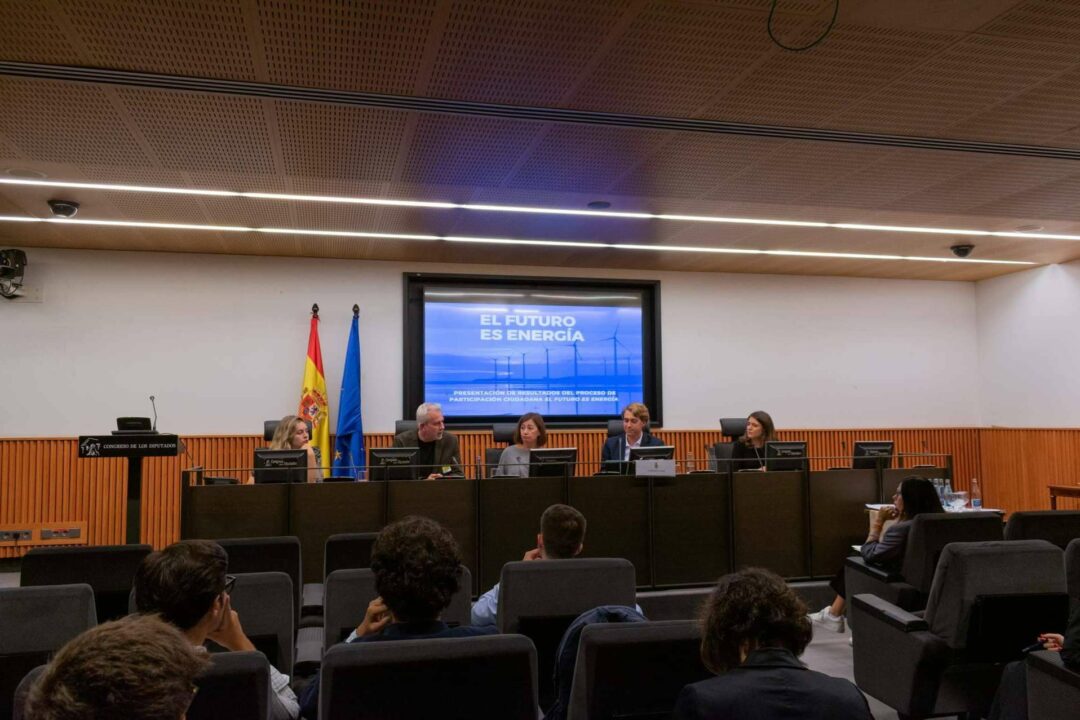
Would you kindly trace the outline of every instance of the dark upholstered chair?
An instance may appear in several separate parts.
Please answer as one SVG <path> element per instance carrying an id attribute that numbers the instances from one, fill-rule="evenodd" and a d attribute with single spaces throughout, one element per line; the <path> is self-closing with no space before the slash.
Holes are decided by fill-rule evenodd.
<path id="1" fill-rule="evenodd" d="M 1015 512 L 1010 515 L 1005 527 L 1004 540 L 1016 540 L 1039 539 L 1048 541 L 1063 549 L 1074 539 L 1080 538 L 1080 510 L 1051 510 L 1047 511 L 1031 511 Z"/>
<path id="2" fill-rule="evenodd" d="M 999 541 L 1002 536 L 1001 515 L 991 512 L 950 513 L 922 514 L 913 519 L 900 572 L 891 572 L 868 564 L 860 557 L 848 557 L 845 562 L 846 593 L 849 598 L 857 594 L 873 594 L 905 610 L 916 611 L 925 607 L 939 556 L 946 545 L 953 542 Z"/>
<path id="3" fill-rule="evenodd" d="M 611 718 L 652 718 L 669 717 L 679 693 L 685 685 L 712 677 L 700 660 L 701 627 L 699 622 L 690 619 L 662 622 L 591 624 L 582 629 L 571 691 L 568 720 L 607 720 Z"/>
<path id="4" fill-rule="evenodd" d="M 416 430 L 418 426 L 415 419 L 410 419 L 408 420 L 396 420 L 395 425 L 394 434 L 397 435 L 410 430 Z"/>
<path id="5" fill-rule="evenodd" d="M 280 419 L 264 420 L 264 439 L 267 443 L 271 442 L 278 426 L 280 423 Z M 308 428 L 309 437 L 312 433 L 312 423 L 309 421 L 305 421 Z"/>
<path id="6" fill-rule="evenodd" d="M 142 561 L 151 551 L 150 545 L 130 545 L 79 547 L 48 547 L 31 549 L 22 560 L 20 582 L 22 587 L 87 583 L 93 590 L 99 623 L 120 618 L 127 614 L 128 596 L 133 584 L 134 575 Z"/>
<path id="7" fill-rule="evenodd" d="M 321 624 L 316 620 L 306 623 L 300 622 L 302 608 L 310 615 L 321 615 L 321 592 L 317 604 L 305 606 L 302 591 L 302 558 L 300 542 L 296 536 L 275 536 L 275 537 L 229 538 L 216 540 L 228 553 L 228 569 L 231 574 L 275 572 L 282 572 L 288 575 L 297 594 L 295 605 L 298 626 L 316 625 Z"/>
<path id="8" fill-rule="evenodd" d="M 1070 542 L 1066 547 L 1064 557 L 1067 587 L 1071 602 L 1073 606 L 1080 604 L 1080 538 Z"/>
<path id="9" fill-rule="evenodd" d="M 367 532 L 363 533 L 340 533 L 332 535 L 326 540 L 324 555 L 324 580 L 333 572 L 340 569 L 357 569 L 370 567 L 372 549 L 375 541 L 378 536 L 378 532 Z"/>
<path id="10" fill-rule="evenodd" d="M 328 649 L 333 645 L 341 642 L 362 622 L 369 603 L 378 596 L 374 574 L 369 568 L 336 570 L 327 577 L 323 648 Z M 459 591 L 453 597 L 450 605 L 442 614 L 443 621 L 452 626 L 471 625 L 471 572 L 462 565 Z"/>
<path id="11" fill-rule="evenodd" d="M 1041 632 L 1064 630 L 1068 607 L 1061 549 L 1047 542 L 1034 540 L 1005 542 L 951 543 L 943 550 L 923 618 L 875 596 L 860 593 L 852 598 L 851 608 L 854 651 L 854 679 L 861 690 L 894 708 L 902 717 L 920 718 L 946 714 L 975 713 L 985 717 L 999 683 L 1003 663 L 1020 658 L 1022 648 Z"/>
<path id="12" fill-rule="evenodd" d="M 492 425 L 493 438 L 495 443 L 501 443 L 500 446 L 485 449 L 483 477 L 489 477 L 495 474 L 495 470 L 498 464 L 502 453 L 506 446 L 513 442 L 513 437 L 517 427 L 517 422 L 513 423 L 496 423 Z"/>
<path id="13" fill-rule="evenodd" d="M 1065 667 L 1059 653 L 1048 651 L 1042 651 L 1028 654 L 1027 665 L 1028 720 L 1059 720 L 1080 708 L 1080 673 Z"/>
<path id="14" fill-rule="evenodd" d="M 232 608 L 237 611 L 244 631 L 258 650 L 283 674 L 289 675 L 293 674 L 295 626 L 295 596 L 291 579 L 287 574 L 280 572 L 236 573 L 236 582 L 230 594 Z"/>
<path id="15" fill-rule="evenodd" d="M 413 718 L 441 718 L 445 720 L 472 720 L 476 718 L 499 718 L 503 720 L 535 720 L 537 716 L 536 653 L 529 639 L 516 634 L 472 637 L 365 643 L 333 646 L 327 653 L 322 667 L 319 716 L 323 720 L 377 720 Z"/>
<path id="16" fill-rule="evenodd" d="M 732 440 L 736 440 L 746 433 L 747 417 L 740 417 L 738 418 L 720 418 L 721 430 L 723 436 Z"/>
<path id="17" fill-rule="evenodd" d="M 616 419 L 609 419 L 607 423 L 607 434 L 609 438 L 618 436 L 624 434 L 623 422 L 621 417 Z"/>
<path id="18" fill-rule="evenodd" d="M 90 586 L 85 584 L 72 584 L 35 587 L 0 588 L 0 720 L 12 717 L 12 702 L 21 679 L 34 668 L 47 662 L 50 655 L 76 636 L 93 627 L 97 622 L 94 593 Z"/>
<path id="19" fill-rule="evenodd" d="M 43 664 L 34 668 L 27 673 L 18 684 L 14 692 L 12 720 L 25 720 L 27 716 L 26 713 L 26 707 L 28 700 L 31 687 L 45 670 L 47 666 Z"/>
<path id="20" fill-rule="evenodd" d="M 186 714 L 187 720 L 216 720 L 223 717 L 232 720 L 268 720 L 270 685 L 268 660 L 261 652 L 227 652 L 211 655 L 212 664 L 195 682 L 198 690 Z"/>
<path id="21" fill-rule="evenodd" d="M 516 633 L 528 636 L 535 645 L 540 666 L 540 694 L 542 707 L 548 708 L 553 699 L 552 676 L 557 646 L 569 624 L 583 612 L 602 605 L 622 605 L 634 607 L 636 599 L 636 578 L 633 564 L 622 558 L 579 558 L 581 559 L 524 561 L 506 563 L 502 568 L 497 613 L 497 624 L 501 633 Z"/>

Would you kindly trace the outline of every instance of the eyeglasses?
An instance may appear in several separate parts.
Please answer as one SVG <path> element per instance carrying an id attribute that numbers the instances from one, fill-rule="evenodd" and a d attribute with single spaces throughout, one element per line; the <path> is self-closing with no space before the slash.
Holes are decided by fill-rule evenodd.
<path id="1" fill-rule="evenodd" d="M 235 585 L 237 578 L 235 575 L 226 575 L 224 588 L 223 592 L 227 593 L 231 593 Z"/>

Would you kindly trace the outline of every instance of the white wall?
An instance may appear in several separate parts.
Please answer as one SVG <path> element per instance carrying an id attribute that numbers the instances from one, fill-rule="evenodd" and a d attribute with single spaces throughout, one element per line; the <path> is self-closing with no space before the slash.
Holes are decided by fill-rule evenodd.
<path id="1" fill-rule="evenodd" d="M 0 371 L 5 381 L 0 436 L 70 436 L 109 428 L 117 415 L 149 415 L 148 394 L 157 395 L 161 429 L 186 434 L 239 434 L 259 432 L 262 421 L 292 412 L 298 399 L 308 332 L 308 311 L 313 301 L 321 305 L 321 339 L 334 423 L 345 342 L 353 303 L 360 304 L 365 430 L 389 431 L 402 409 L 402 272 L 499 273 L 500 268 L 329 260 L 30 249 L 27 282 L 42 289 L 43 303 L 0 303 Z M 873 280 L 819 277 L 594 271 L 590 275 L 661 280 L 664 425 L 673 428 L 710 428 L 718 417 L 768 409 L 781 427 L 971 426 L 979 422 L 974 286 L 969 283 Z M 557 268 L 531 268 L 520 274 L 587 276 L 591 273 Z"/>
<path id="2" fill-rule="evenodd" d="M 977 283 L 977 323 L 984 424 L 1020 427 L 1080 427 L 1080 260 L 1062 265 L 1052 265 Z"/>

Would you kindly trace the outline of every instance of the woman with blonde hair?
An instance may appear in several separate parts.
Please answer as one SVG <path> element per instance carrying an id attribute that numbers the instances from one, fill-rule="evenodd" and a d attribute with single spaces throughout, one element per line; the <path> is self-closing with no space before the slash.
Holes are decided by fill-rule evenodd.
<path id="1" fill-rule="evenodd" d="M 294 450 L 305 449 L 307 453 L 307 476 L 308 482 L 316 482 L 321 474 L 321 454 L 318 448 L 314 447 L 310 444 L 310 431 L 307 422 L 303 419 L 294 415 L 286 415 L 279 423 L 272 438 L 269 446 L 271 450 Z"/>

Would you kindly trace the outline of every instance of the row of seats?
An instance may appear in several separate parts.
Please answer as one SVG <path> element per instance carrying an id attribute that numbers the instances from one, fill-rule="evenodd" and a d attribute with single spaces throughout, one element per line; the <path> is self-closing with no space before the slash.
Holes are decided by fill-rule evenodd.
<path id="1" fill-rule="evenodd" d="M 321 718 L 450 717 L 535 718 L 544 673 L 533 640 L 516 632 L 492 636 L 393 643 L 338 644 L 329 649 L 322 668 Z M 669 712 L 682 686 L 708 677 L 699 659 L 700 627 L 694 620 L 588 625 L 581 632 L 573 677 L 561 679 L 567 686 L 566 718 L 661 716 Z M 0 590 L 0 637 L 6 638 L 2 674 L 9 683 L 23 678 L 18 687 L 4 687 L 4 699 L 14 698 L 14 707 L 0 707 L 0 717 L 18 717 L 30 685 L 50 652 L 97 622 L 92 589 L 83 584 Z M 269 662 L 288 673 L 288 643 L 281 637 L 264 645 L 267 629 L 258 622 L 263 615 L 248 612 L 254 599 L 270 607 L 291 596 L 288 577 L 280 573 L 237 575 L 233 604 L 243 616 L 244 627 L 262 652 L 213 654 L 211 670 L 198 682 L 199 691 L 187 717 L 266 718 Z M 348 570 L 335 572 L 328 591 L 334 597 L 339 574 L 370 572 Z M 527 617 L 505 620 L 506 626 L 523 625 Z M 277 608 L 276 615 L 291 618 L 291 608 Z"/>

